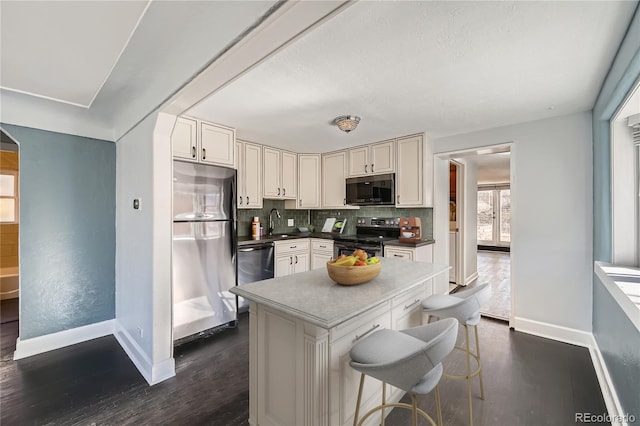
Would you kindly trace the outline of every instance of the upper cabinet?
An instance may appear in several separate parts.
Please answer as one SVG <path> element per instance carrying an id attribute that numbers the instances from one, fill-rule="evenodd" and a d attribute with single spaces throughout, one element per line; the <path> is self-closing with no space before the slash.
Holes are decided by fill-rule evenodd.
<path id="1" fill-rule="evenodd" d="M 263 207 L 262 186 L 262 146 L 244 141 L 236 141 L 236 154 L 235 156 L 238 170 L 237 177 L 237 205 L 239 209 L 258 209 Z"/>
<path id="2" fill-rule="evenodd" d="M 335 153 L 322 154 L 322 208 L 346 208 L 346 191 L 345 180 L 347 176 L 347 151 L 333 152 Z"/>
<path id="3" fill-rule="evenodd" d="M 396 184 L 396 207 L 433 207 L 433 153 L 432 142 L 420 134 L 397 139 L 397 161 Z"/>
<path id="4" fill-rule="evenodd" d="M 395 170 L 395 153 L 396 149 L 394 140 L 387 141 L 358 147 L 348 150 L 348 173 L 349 177 L 363 176 L 367 175 L 376 174 L 393 173 Z"/>
<path id="5" fill-rule="evenodd" d="M 263 148 L 263 169 L 264 173 L 263 186 L 263 194 L 264 198 L 273 199 L 296 199 L 297 195 L 297 154 L 265 146 Z"/>
<path id="6" fill-rule="evenodd" d="M 236 162 L 234 158 L 235 146 L 235 130 L 231 128 L 204 122 L 200 120 L 182 117 L 178 117 L 171 136 L 173 153 L 174 158 L 182 159 L 195 162 L 225 166 L 230 167 L 234 167 Z"/>
<path id="7" fill-rule="evenodd" d="M 294 206 L 289 200 L 285 202 L 285 208 L 312 209 L 321 207 L 321 185 L 320 181 L 321 177 L 321 154 L 298 154 L 298 196 Z"/>

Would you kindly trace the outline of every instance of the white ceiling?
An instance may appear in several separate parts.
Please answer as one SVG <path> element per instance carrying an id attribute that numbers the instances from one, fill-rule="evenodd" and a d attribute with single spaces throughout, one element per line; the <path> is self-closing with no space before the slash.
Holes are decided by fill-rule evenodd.
<path id="1" fill-rule="evenodd" d="M 360 1 L 310 31 L 190 111 L 192 115 L 235 127 L 240 138 L 299 151 L 321 152 L 423 131 L 437 137 L 590 110 L 638 2 L 594 1 L 554 2 Z M 1 0 L 0 82 L 2 101 L 0 121 L 58 131 L 115 140 L 171 96 L 271 10 L 277 1 L 24 1 Z M 360 127 L 348 135 L 341 132 L 330 122 L 342 113 L 362 116 Z"/>
<path id="2" fill-rule="evenodd" d="M 116 64 L 148 6 L 148 1 L 116 2 L 72 2 L 29 1 L 25 2 L 7 2 L 2 5 L 2 34 L 10 34 L 10 39 L 3 39 L 0 72 L 2 76 L 2 88 L 85 107 L 89 107 Z"/>
<path id="3" fill-rule="evenodd" d="M 236 127 L 239 138 L 304 152 L 323 152 L 423 131 L 438 137 L 590 110 L 635 9 L 636 2 L 621 1 L 569 2 L 420 2 L 363 1 L 355 4 L 295 42 L 188 112 L 191 115 Z M 345 135 L 330 123 L 334 118 L 345 113 L 362 116 L 360 127 Z"/>

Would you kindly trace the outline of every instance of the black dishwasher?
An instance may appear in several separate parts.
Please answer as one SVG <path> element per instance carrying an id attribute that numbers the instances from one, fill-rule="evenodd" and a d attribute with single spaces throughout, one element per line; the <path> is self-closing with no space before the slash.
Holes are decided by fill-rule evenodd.
<path id="1" fill-rule="evenodd" d="M 238 285 L 246 284 L 275 277 L 274 276 L 274 242 L 258 242 L 240 245 L 238 249 L 237 261 L 238 265 Z M 243 312 L 248 310 L 249 302 L 238 296 L 238 312 Z"/>

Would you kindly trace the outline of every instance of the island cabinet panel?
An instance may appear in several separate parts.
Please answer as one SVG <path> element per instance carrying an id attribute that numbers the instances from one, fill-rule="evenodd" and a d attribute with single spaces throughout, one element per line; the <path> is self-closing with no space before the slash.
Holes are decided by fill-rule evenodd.
<path id="1" fill-rule="evenodd" d="M 352 347 L 367 336 L 378 330 L 391 328 L 391 317 L 389 311 L 389 305 L 385 304 L 381 309 L 377 309 L 360 318 L 352 321 L 346 325 L 346 329 L 336 330 L 332 335 L 337 338 L 331 341 L 329 351 L 330 372 L 329 383 L 330 405 L 330 425 L 353 425 L 356 403 L 360 380 L 360 374 L 350 366 L 351 359 L 349 354 Z M 380 403 L 382 383 L 374 378 L 366 377 L 361 404 L 361 413 L 364 413 Z M 367 424 L 378 424 L 380 416 L 373 416 Z M 394 399 L 389 395 L 390 402 Z M 392 402 L 398 401 L 399 397 Z"/>

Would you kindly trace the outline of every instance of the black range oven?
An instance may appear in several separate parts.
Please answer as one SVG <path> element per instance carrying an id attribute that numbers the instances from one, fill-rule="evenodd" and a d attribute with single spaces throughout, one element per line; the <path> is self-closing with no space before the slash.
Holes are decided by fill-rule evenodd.
<path id="1" fill-rule="evenodd" d="M 400 226 L 398 217 L 390 218 L 372 218 L 358 217 L 356 223 L 356 235 L 348 236 L 338 236 L 334 238 L 334 259 L 342 254 L 351 255 L 355 249 L 362 249 L 370 256 L 382 257 L 384 252 L 384 242 L 397 239 L 400 234 Z"/>

